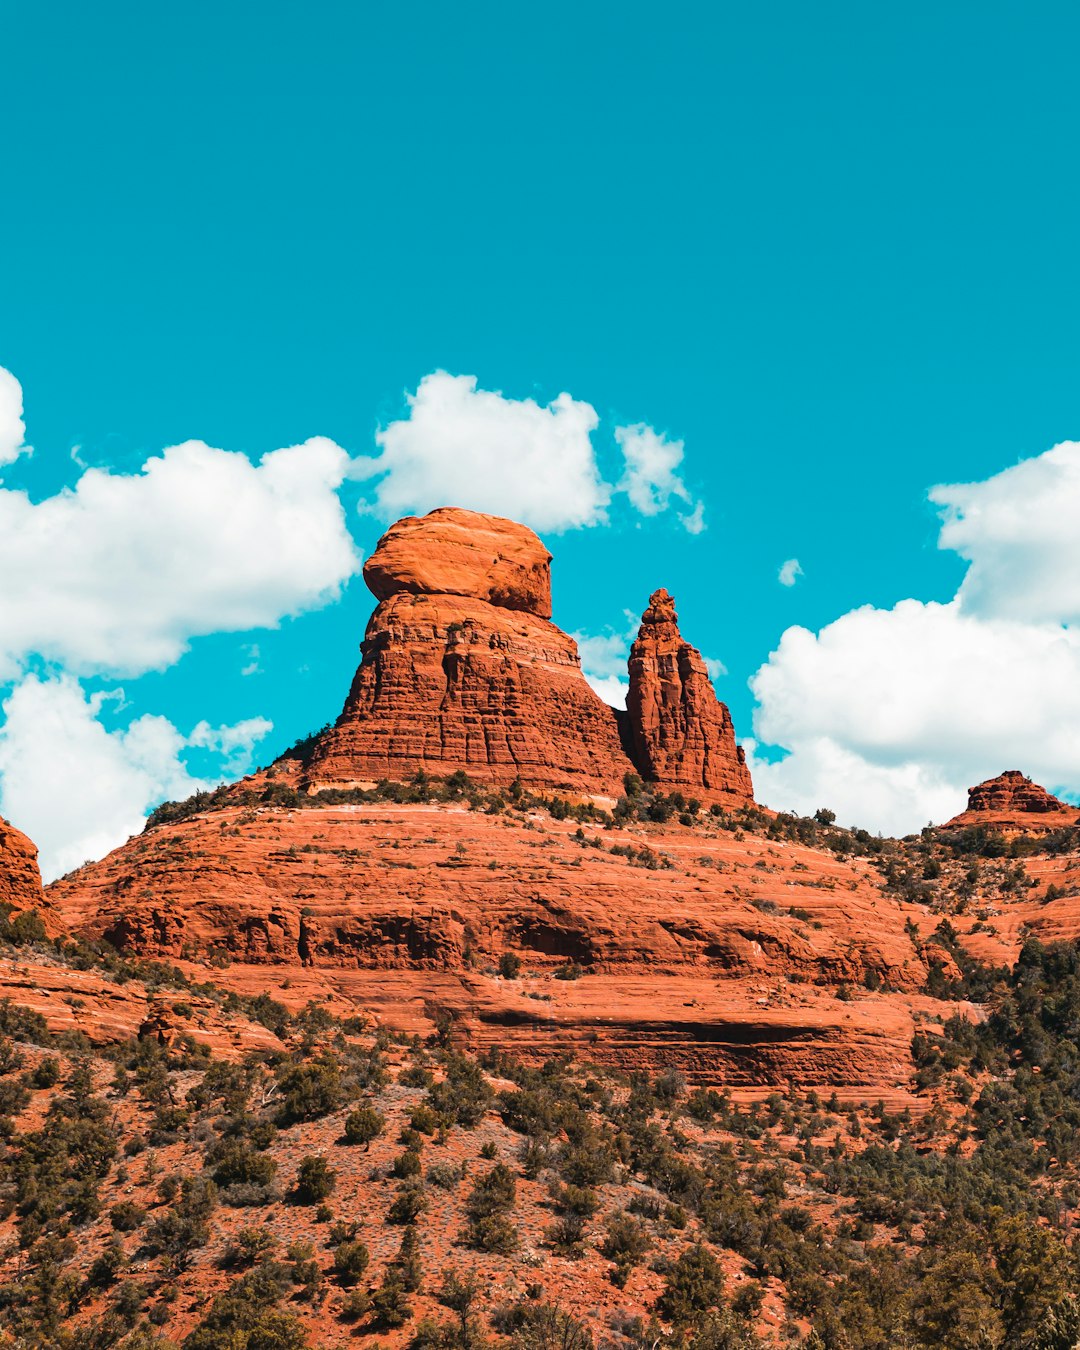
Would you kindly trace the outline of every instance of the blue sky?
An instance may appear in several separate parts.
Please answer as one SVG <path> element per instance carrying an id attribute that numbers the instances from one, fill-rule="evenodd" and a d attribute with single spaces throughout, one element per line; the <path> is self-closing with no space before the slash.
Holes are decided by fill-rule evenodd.
<path id="1" fill-rule="evenodd" d="M 381 532 L 378 498 L 406 500 L 410 475 L 357 476 L 387 426 L 412 426 L 408 400 L 435 371 L 475 378 L 477 394 L 460 398 L 461 434 L 515 437 L 523 400 L 591 407 L 595 480 L 612 488 L 603 523 L 542 530 L 555 554 L 555 619 L 567 630 L 613 640 L 659 583 L 676 594 L 685 634 L 727 671 L 716 678 L 774 806 L 831 804 L 877 828 L 910 828 L 959 807 L 970 780 L 1018 766 L 1071 793 L 1080 790 L 1080 709 L 1073 694 L 1080 560 L 1067 523 L 1080 500 L 1075 452 L 1044 453 L 1080 434 L 1077 213 L 1076 7 L 1062 5 L 344 5 L 2 5 L 6 207 L 0 215 L 0 364 L 19 381 L 30 453 L 9 453 L 2 486 L 36 508 L 75 486 L 85 468 L 109 471 L 104 496 L 166 448 L 192 440 L 251 459 L 322 436 L 345 450 L 345 467 L 319 447 L 295 465 L 325 550 L 317 557 L 285 557 L 282 499 L 265 493 L 237 520 L 221 461 L 174 463 L 160 494 L 81 503 L 73 515 L 8 517 L 23 542 L 7 554 L 6 730 L 0 733 L 0 808 L 40 839 L 54 868 L 122 839 L 152 796 L 266 757 L 339 710 L 371 603 L 359 577 L 335 586 L 349 567 L 332 500 L 362 556 Z M 617 428 L 645 428 L 684 451 L 671 479 L 628 493 Z M 176 612 L 160 652 L 110 608 Z M 446 442 L 415 429 L 408 455 L 446 458 Z M 566 426 L 549 412 L 534 453 L 545 457 Z M 236 529 L 233 553 L 206 546 L 207 524 Z M 260 540 L 279 567 L 238 581 L 245 557 L 258 571 Z M 110 564 L 108 542 L 126 536 L 125 509 L 142 524 Z M 927 497 L 936 484 L 985 484 L 980 492 Z M 52 528 L 72 553 L 53 575 Z M 56 756 L 70 763 L 67 796 L 57 797 Z M 943 509 L 957 517 L 950 547 L 938 539 Z M 528 519 L 534 486 L 523 480 L 516 513 Z M 99 811 L 88 814 L 84 789 L 103 782 Z M 802 567 L 787 587 L 777 573 L 792 558 Z M 206 622 L 182 612 L 185 589 Z M 466 506 L 481 471 L 457 489 Z M 684 525 L 700 501 L 704 530 Z"/>

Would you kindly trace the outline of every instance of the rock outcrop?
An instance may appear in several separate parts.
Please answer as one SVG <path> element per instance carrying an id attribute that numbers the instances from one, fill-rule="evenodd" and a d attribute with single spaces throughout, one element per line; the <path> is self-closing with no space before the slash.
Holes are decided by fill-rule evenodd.
<path id="1" fill-rule="evenodd" d="M 730 712 L 717 698 L 701 654 L 681 637 L 673 598 L 665 589 L 653 592 L 630 655 L 627 712 L 632 738 L 632 754 L 643 778 L 668 790 L 678 787 L 741 804 L 752 799 L 752 784 L 742 748 L 736 745 Z"/>
<path id="2" fill-rule="evenodd" d="M 42 899 L 42 886 L 37 857 L 37 849 L 29 838 L 0 817 L 0 904 L 6 905 L 17 911 L 40 907 Z"/>
<path id="3" fill-rule="evenodd" d="M 451 1014 L 474 1048 L 501 1045 L 530 1060 L 568 1051 L 628 1069 L 672 1065 L 698 1081 L 872 1086 L 874 1097 L 906 1081 L 912 1016 L 928 971 L 906 923 L 937 923 L 916 906 L 882 896 L 872 867 L 806 847 L 712 827 L 638 823 L 601 830 L 537 813 L 466 811 L 454 806 L 371 803 L 361 805 L 219 809 L 151 830 L 49 887 L 48 897 L 67 930 L 131 953 L 178 962 L 195 977 L 241 993 L 267 992 L 293 1006 L 324 998 L 340 1013 L 374 1015 L 386 1026 L 427 1034 L 439 1009 Z M 864 991 L 868 983 L 893 989 L 892 1000 L 853 1004 L 835 998 L 839 984 Z M 509 952 L 519 963 L 515 979 L 499 975 L 501 958 Z"/>
<path id="4" fill-rule="evenodd" d="M 584 679 L 575 642 L 550 622 L 550 555 L 530 529 L 499 518 L 448 508 L 398 522 L 384 536 L 363 570 L 370 589 L 381 601 L 367 626 L 361 663 L 336 726 L 318 740 L 306 776 L 312 787 L 337 786 L 387 778 L 408 779 L 420 769 L 444 777 L 461 770 L 483 781 L 508 784 L 519 778 L 529 785 L 585 794 L 612 791 L 628 767 L 614 711 L 601 701 Z"/>
<path id="5" fill-rule="evenodd" d="M 942 827 L 949 830 L 982 825 L 996 832 L 1008 835 L 1026 834 L 1039 835 L 1080 822 L 1080 811 L 1055 797 L 1018 770 L 1010 770 L 970 788 L 967 809 Z"/>
<path id="6" fill-rule="evenodd" d="M 637 772 L 646 782 L 735 805 L 752 802 L 752 785 L 726 709 L 716 698 L 700 655 L 680 637 L 668 593 L 655 593 L 631 659 L 629 712 L 620 714 L 597 697 L 582 674 L 576 643 L 551 622 L 550 554 L 533 531 L 506 519 L 445 507 L 421 518 L 408 517 L 391 526 L 364 567 L 365 580 L 379 603 L 366 629 L 361 662 L 342 713 L 334 726 L 318 738 L 306 767 L 305 785 L 313 790 L 412 777 L 419 770 L 444 777 L 460 770 L 485 783 L 523 785 L 581 795 L 618 795 L 628 772 Z"/>

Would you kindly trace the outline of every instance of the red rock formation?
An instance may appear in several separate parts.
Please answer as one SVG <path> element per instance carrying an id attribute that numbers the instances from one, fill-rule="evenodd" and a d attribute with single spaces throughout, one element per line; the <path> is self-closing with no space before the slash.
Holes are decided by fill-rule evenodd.
<path id="1" fill-rule="evenodd" d="M 667 592 L 656 592 L 631 659 L 631 704 L 624 719 L 596 696 L 582 675 L 576 644 L 550 621 L 550 554 L 532 531 L 512 521 L 448 507 L 398 522 L 385 534 L 364 569 L 366 582 L 380 602 L 367 627 L 362 661 L 336 726 L 317 740 L 304 781 L 316 788 L 408 778 L 421 769 L 443 777 L 460 770 L 482 781 L 509 784 L 519 777 L 526 785 L 582 795 L 620 793 L 626 773 L 635 770 L 646 782 L 740 805 L 752 801 L 750 777 L 734 737 L 728 710 L 717 701 L 699 654 L 681 639 Z"/>
<path id="2" fill-rule="evenodd" d="M 967 809 L 942 828 L 953 829 L 981 825 L 1004 834 L 1042 834 L 1080 822 L 1080 811 L 1055 797 L 1018 770 L 1010 770 L 970 788 Z"/>
<path id="3" fill-rule="evenodd" d="M 633 739 L 632 752 L 643 778 L 670 790 L 676 787 L 738 805 L 752 802 L 752 784 L 742 748 L 735 743 L 733 724 L 727 706 L 718 701 L 701 654 L 681 638 L 673 598 L 663 589 L 653 592 L 630 656 L 627 710 Z"/>
<path id="4" fill-rule="evenodd" d="M 0 903 L 10 906 L 16 911 L 40 907 L 42 900 L 42 885 L 37 859 L 37 850 L 32 841 L 0 817 Z"/>
<path id="5" fill-rule="evenodd" d="M 380 602 L 399 594 L 451 595 L 484 601 L 501 608 L 524 611 L 548 620 L 551 616 L 550 571 L 551 555 L 531 530 L 506 519 L 455 508 L 440 508 L 423 517 L 406 517 L 392 525 L 364 566 L 365 582 Z"/>
<path id="6" fill-rule="evenodd" d="M 420 769 L 444 776 L 460 770 L 485 781 L 507 784 L 518 778 L 531 785 L 589 794 L 610 790 L 627 767 L 614 712 L 594 694 L 582 675 L 575 642 L 550 622 L 550 555 L 534 533 L 514 521 L 448 508 L 398 522 L 385 534 L 364 569 L 367 585 L 381 601 L 367 626 L 362 659 L 344 709 L 333 729 L 318 740 L 306 777 L 312 787 L 333 786 L 388 778 L 407 779 Z"/>
<path id="7" fill-rule="evenodd" d="M 156 828 L 50 887 L 48 896 L 67 929 L 143 955 L 179 960 L 215 957 L 191 973 L 240 992 L 269 992 L 291 1004 L 329 995 L 338 1012 L 369 1014 L 409 1032 L 429 1032 L 433 1008 L 452 1012 L 474 1046 L 505 1045 L 528 1059 L 568 1050 L 629 1068 L 674 1064 L 700 1081 L 873 1084 L 875 1095 L 906 1081 L 913 1001 L 926 980 L 926 967 L 904 924 L 927 912 L 882 895 L 871 867 L 797 845 L 700 826 L 633 825 L 576 836 L 577 822 L 430 805 L 371 803 L 360 807 L 228 808 Z M 849 1004 L 834 998 L 837 984 L 863 989 L 869 970 L 895 991 L 893 1003 Z M 520 979 L 501 979 L 497 968 L 505 951 L 521 959 Z M 585 972 L 580 980 L 555 978 L 570 961 Z M 646 847 L 662 866 L 643 868 L 639 856 Z"/>
<path id="8" fill-rule="evenodd" d="M 186 989 L 166 994 L 148 989 L 139 979 L 129 979 L 121 983 L 99 968 L 77 969 L 59 962 L 53 953 L 23 946 L 0 956 L 0 1000 L 6 999 L 45 1018 L 51 1031 L 61 1033 L 78 1032 L 96 1045 L 125 1043 L 148 1026 L 148 1017 L 167 1017 L 174 1036 L 184 1032 L 211 1049 L 215 1055 L 236 1060 L 253 1051 L 274 1052 L 283 1048 L 275 1035 L 240 1012 L 227 1012 L 213 999 Z"/>

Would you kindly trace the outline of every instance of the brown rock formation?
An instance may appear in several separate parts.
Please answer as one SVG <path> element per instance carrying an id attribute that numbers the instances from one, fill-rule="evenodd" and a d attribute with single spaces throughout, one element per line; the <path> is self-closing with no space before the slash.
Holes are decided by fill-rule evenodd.
<path id="1" fill-rule="evenodd" d="M 733 725 L 728 708 L 717 699 L 701 653 L 681 638 L 673 599 L 664 588 L 653 592 L 630 656 L 627 712 L 633 740 L 632 753 L 643 778 L 668 789 L 679 787 L 741 805 L 752 800 L 752 785 L 742 749 L 735 742 Z"/>
<path id="2" fill-rule="evenodd" d="M 40 908 L 42 900 L 42 885 L 37 859 L 37 849 L 30 839 L 0 817 L 0 904 L 7 905 L 18 911 L 33 908 Z"/>
<path id="3" fill-rule="evenodd" d="M 584 680 L 575 642 L 550 621 L 550 555 L 535 533 L 517 523 L 478 513 L 445 507 L 421 518 L 409 517 L 391 526 L 364 567 L 365 580 L 380 602 L 367 627 L 360 666 L 336 726 L 318 739 L 307 767 L 306 785 L 315 788 L 409 778 L 420 769 L 443 777 L 461 770 L 482 781 L 508 784 L 519 778 L 525 785 L 583 795 L 620 793 L 626 772 L 635 771 L 648 782 L 738 804 L 752 801 L 751 783 L 725 707 L 717 701 L 699 654 L 680 638 L 667 592 L 656 592 L 631 659 L 631 709 L 625 717 L 604 704 Z"/>
<path id="4" fill-rule="evenodd" d="M 364 569 L 369 587 L 381 601 L 368 624 L 359 667 L 343 711 L 333 729 L 318 741 L 306 777 L 316 787 L 411 776 L 421 769 L 444 776 L 460 770 L 485 781 L 508 784 L 518 777 L 529 784 L 587 794 L 611 790 L 627 767 L 614 712 L 597 697 L 583 677 L 575 642 L 550 622 L 550 555 L 530 529 L 499 518 L 448 508 L 399 522 L 385 534 Z"/>
<path id="5" fill-rule="evenodd" d="M 440 508 L 423 517 L 404 517 L 388 529 L 364 567 L 365 582 L 381 602 L 399 594 L 450 595 L 480 600 L 505 609 L 525 611 L 547 620 L 551 617 L 550 569 L 551 555 L 531 529 L 502 518 L 455 508 Z"/>
<path id="6" fill-rule="evenodd" d="M 1006 835 L 1027 834 L 1039 835 L 1080 822 L 1080 811 L 1055 797 L 1018 770 L 1010 770 L 970 788 L 967 809 L 942 828 L 953 829 L 981 825 Z"/>
<path id="7" fill-rule="evenodd" d="M 242 992 L 267 991 L 293 1005 L 328 996 L 338 1012 L 374 1014 L 388 1026 L 430 1032 L 432 1009 L 452 1012 L 473 1046 L 504 1045 L 528 1059 L 568 1051 L 629 1068 L 674 1064 L 699 1081 L 872 1085 L 875 1096 L 906 1081 L 912 1009 L 926 978 L 926 966 L 904 923 L 925 911 L 882 896 L 871 867 L 798 845 L 714 829 L 638 824 L 576 836 L 577 822 L 438 806 L 373 803 L 360 807 L 228 808 L 157 828 L 49 888 L 49 897 L 68 930 L 108 941 L 121 950 L 179 961 L 214 955 L 213 967 L 192 967 L 193 975 Z M 863 989 L 869 972 L 900 994 L 857 1007 L 834 998 L 837 984 Z M 496 973 L 506 951 L 521 959 L 520 979 L 503 979 Z M 584 973 L 579 980 L 555 977 L 569 963 Z"/>

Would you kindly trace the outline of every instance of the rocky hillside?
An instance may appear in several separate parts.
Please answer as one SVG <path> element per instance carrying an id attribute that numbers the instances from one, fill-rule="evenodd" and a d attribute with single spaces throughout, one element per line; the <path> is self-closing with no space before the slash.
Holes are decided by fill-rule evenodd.
<path id="1" fill-rule="evenodd" d="M 147 962 L 133 968 L 89 944 L 0 939 L 3 958 L 91 972 L 104 984 L 156 986 L 161 1012 L 154 1023 L 103 1044 L 10 1003 L 0 1003 L 0 1330 L 5 1345 L 78 1350 L 294 1350 L 351 1345 L 418 1350 L 742 1350 L 793 1345 L 813 1350 L 1001 1350 L 1069 1347 L 1080 1326 L 1075 1288 L 1080 1156 L 1080 961 L 1076 949 L 1028 943 L 1011 973 L 965 963 L 943 1005 L 958 1015 L 930 1022 L 911 1042 L 918 1111 L 844 1103 L 838 1094 L 691 1088 L 678 1072 L 626 1075 L 554 1058 L 533 1069 L 501 1051 L 477 1057 L 461 1027 L 445 1020 L 423 1037 L 394 1035 L 311 1002 L 292 1014 L 265 995 L 219 1007 L 265 1030 L 267 1042 L 227 1058 L 168 1022 L 202 997 L 179 972 Z"/>

